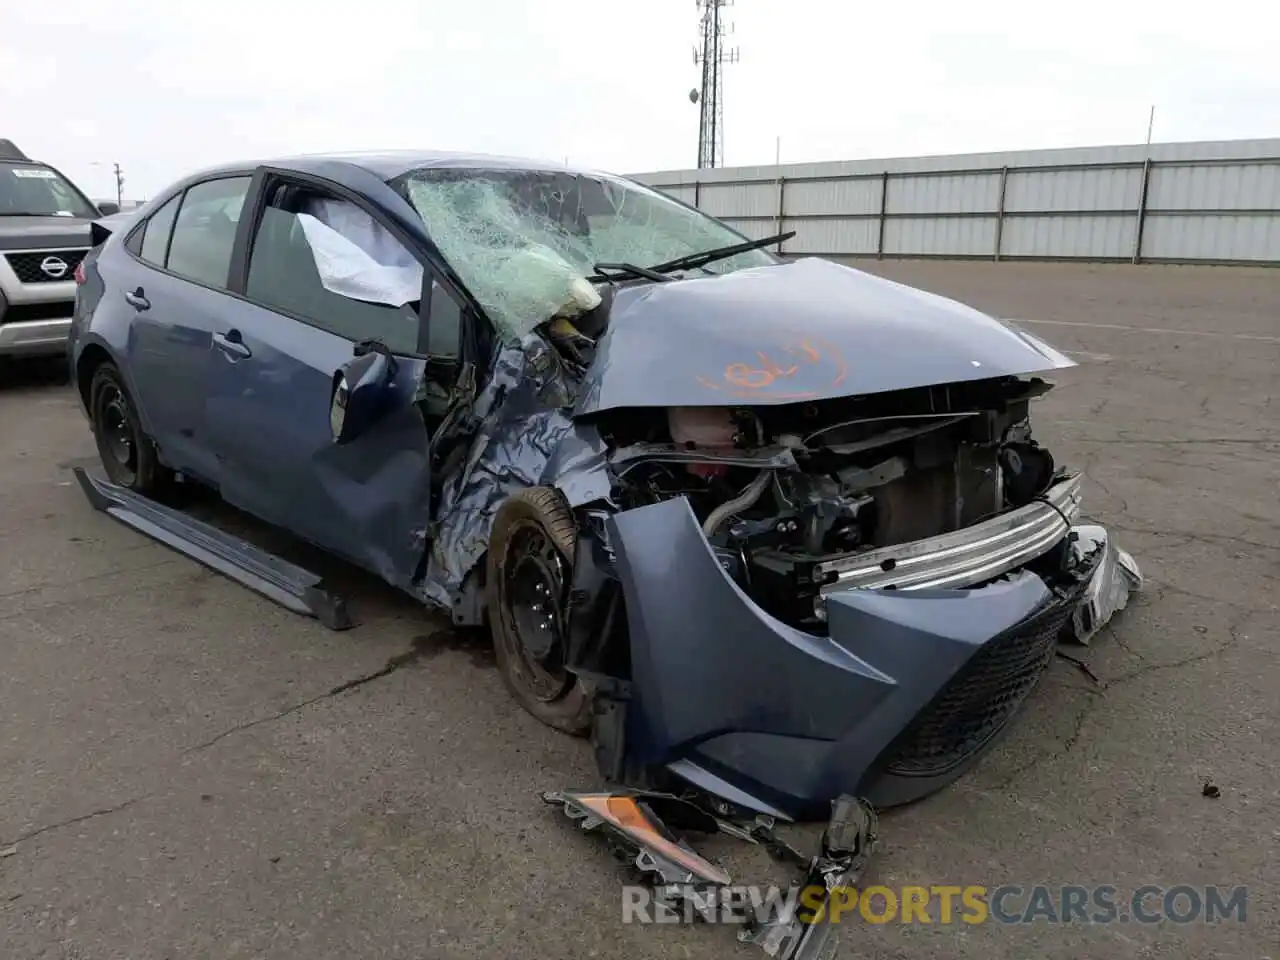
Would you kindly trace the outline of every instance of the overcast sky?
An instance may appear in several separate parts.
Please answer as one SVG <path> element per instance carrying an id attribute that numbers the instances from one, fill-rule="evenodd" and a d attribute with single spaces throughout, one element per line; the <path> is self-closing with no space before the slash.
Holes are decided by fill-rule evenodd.
<path id="1" fill-rule="evenodd" d="M 115 194 L 108 164 L 124 166 L 126 200 L 143 198 L 190 170 L 228 160 L 331 149 L 418 147 L 518 154 L 573 162 L 628 173 L 695 166 L 698 110 L 687 97 L 700 75 L 692 60 L 698 16 L 694 0 L 463 0 L 200 0 L 59 0 L 55 3 L 0 1 L 0 132 L 31 154 L 59 166 L 96 198 Z M 1280 5 L 1271 0 L 1190 5 L 1084 0 L 1068 3 L 863 3 L 856 0 L 739 0 L 728 10 L 741 60 L 726 68 L 725 165 L 773 163 L 778 136 L 784 162 L 1143 142 L 1152 103 L 1157 141 L 1280 136 Z"/>

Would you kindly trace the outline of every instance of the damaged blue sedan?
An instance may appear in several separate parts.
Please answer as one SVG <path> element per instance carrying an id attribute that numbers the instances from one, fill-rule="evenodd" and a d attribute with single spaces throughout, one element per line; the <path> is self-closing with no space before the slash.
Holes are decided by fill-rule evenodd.
<path id="1" fill-rule="evenodd" d="M 1052 386 L 1043 376 L 1074 362 L 1036 337 L 953 301 L 818 258 L 784 259 L 771 251 L 787 236 L 749 239 L 709 216 L 626 178 L 522 161 L 455 154 L 318 155 L 209 170 L 172 185 L 126 222 L 94 225 L 94 248 L 81 267 L 69 358 L 106 474 L 79 476 L 95 507 L 278 601 L 338 629 L 351 623 L 344 603 L 315 576 L 165 504 L 175 482 L 204 485 L 238 508 L 375 574 L 464 625 L 488 625 L 510 695 L 539 720 L 568 733 L 591 734 L 602 773 L 634 787 L 702 791 L 743 809 L 790 819 L 822 818 L 842 794 L 889 806 L 925 797 L 970 767 L 1024 704 L 1064 638 L 1086 643 L 1142 583 L 1136 564 L 1101 527 L 1081 519 L 1082 478 L 1033 438 L 1029 410 Z"/>

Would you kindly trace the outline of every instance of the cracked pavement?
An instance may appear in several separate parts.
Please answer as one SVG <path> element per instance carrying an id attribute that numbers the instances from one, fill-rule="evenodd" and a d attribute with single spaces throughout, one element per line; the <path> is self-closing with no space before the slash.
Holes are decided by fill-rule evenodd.
<path id="1" fill-rule="evenodd" d="M 540 727 L 506 696 L 482 636 L 457 632 L 389 589 L 206 501 L 192 507 L 326 574 L 351 596 L 357 629 L 337 634 L 291 614 L 90 510 L 69 469 L 94 462 L 93 446 L 69 388 L 39 370 L 0 369 L 0 653 L 0 957 L 10 960 L 212 958 L 412 958 L 541 955 L 575 958 L 759 956 L 723 930 L 621 925 L 621 873 L 595 838 L 579 837 L 537 798 L 538 790 L 597 784 L 588 746 Z M 1037 436 L 1088 473 L 1087 510 L 1119 533 L 1148 576 L 1147 590 L 1091 645 L 1059 658 L 1012 730 L 972 773 L 933 799 L 882 817 L 883 846 L 866 879 L 888 885 L 966 884 L 1248 884 L 1249 910 L 1245 925 L 849 925 L 844 938 L 864 956 L 982 958 L 1248 958 L 1277 956 L 1280 828 L 1280 670 L 1272 649 L 1280 626 L 1280 434 L 1274 401 L 1280 370 L 1280 272 L 1265 269 L 885 262 L 862 266 L 1016 319 L 1080 360 L 1035 411 Z M 765 860 L 729 845 L 713 850 L 744 881 L 775 875 Z M 1217 800 L 1200 794 L 1206 780 L 1222 788 Z"/>

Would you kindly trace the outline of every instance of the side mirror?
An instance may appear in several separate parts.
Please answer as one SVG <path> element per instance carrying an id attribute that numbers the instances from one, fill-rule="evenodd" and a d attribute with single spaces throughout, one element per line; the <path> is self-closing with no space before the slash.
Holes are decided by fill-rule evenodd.
<path id="1" fill-rule="evenodd" d="M 396 362 L 389 352 L 378 351 L 365 353 L 356 357 L 335 373 L 331 398 L 330 423 L 333 440 L 338 444 L 346 444 L 357 437 L 373 424 L 387 407 L 392 396 L 391 386 L 396 370 Z"/>
<path id="2" fill-rule="evenodd" d="M 104 201 L 97 204 L 99 210 L 102 216 L 109 216 L 114 215 L 120 212 L 120 205 L 112 201 Z"/>

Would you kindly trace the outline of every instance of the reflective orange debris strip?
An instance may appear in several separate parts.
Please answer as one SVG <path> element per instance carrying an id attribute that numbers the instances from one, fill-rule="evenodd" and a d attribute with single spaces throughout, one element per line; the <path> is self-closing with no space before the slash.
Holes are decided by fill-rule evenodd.
<path id="1" fill-rule="evenodd" d="M 724 886 L 732 881 L 726 872 L 685 847 L 670 840 L 650 822 L 633 797 L 602 793 L 577 795 L 572 799 L 593 814 L 608 822 L 642 846 L 684 868 L 702 881 Z"/>

